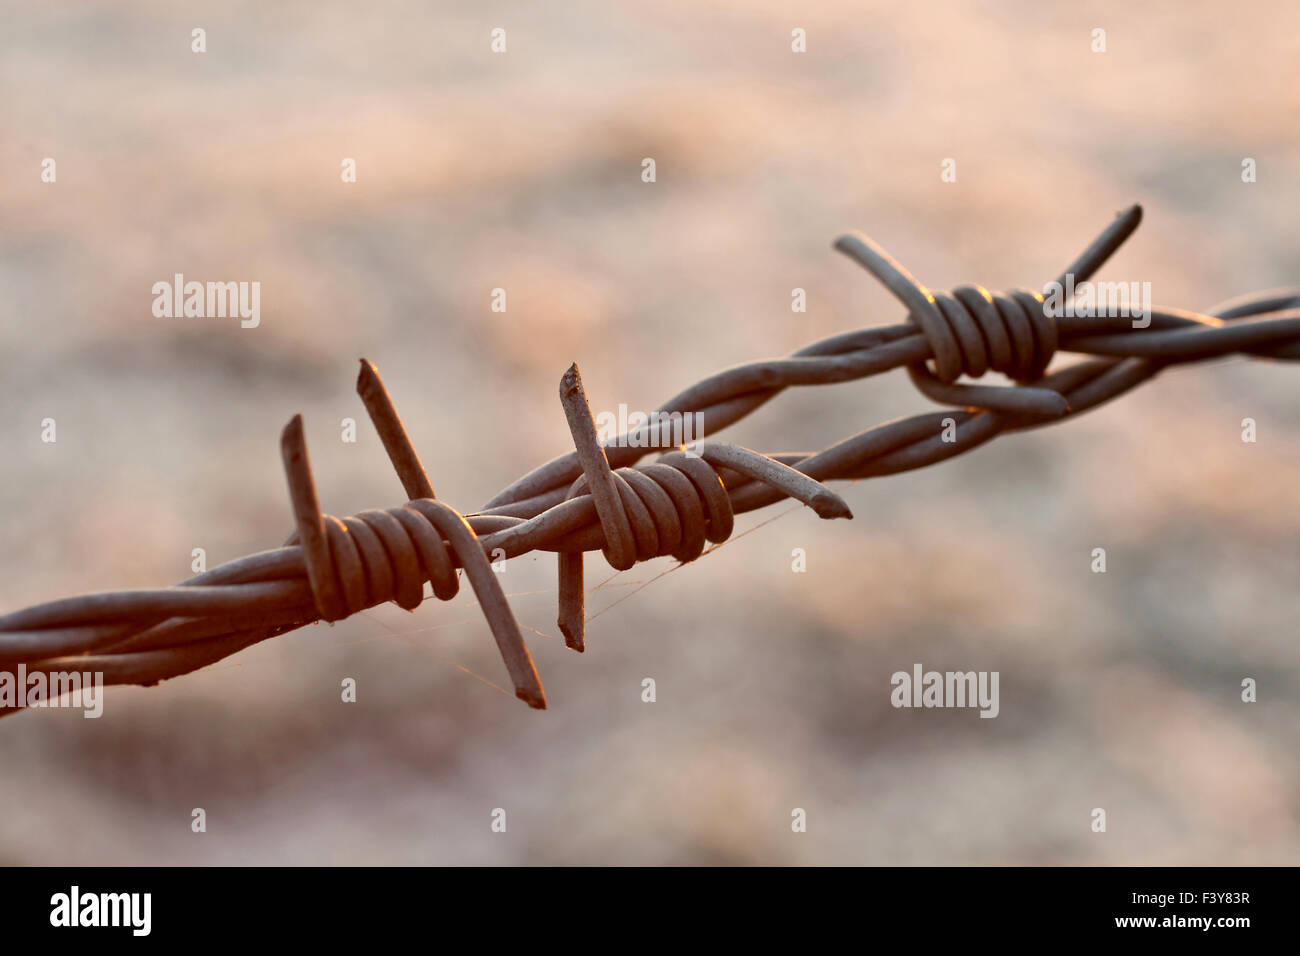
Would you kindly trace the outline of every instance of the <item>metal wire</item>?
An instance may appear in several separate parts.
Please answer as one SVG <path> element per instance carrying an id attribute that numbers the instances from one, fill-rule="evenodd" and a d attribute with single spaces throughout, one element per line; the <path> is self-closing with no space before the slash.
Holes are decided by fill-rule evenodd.
<path id="1" fill-rule="evenodd" d="M 541 681 L 490 562 L 539 550 L 558 552 L 561 630 L 569 647 L 584 650 L 583 553 L 599 549 L 616 570 L 665 554 L 687 563 L 731 534 L 734 516 L 792 496 L 824 518 L 851 517 L 847 504 L 823 482 L 890 475 L 947 460 L 1006 432 L 1030 429 L 1078 415 L 1148 380 L 1167 366 L 1235 353 L 1285 360 L 1300 360 L 1300 288 L 1262 292 L 1224 303 L 1207 314 L 1151 307 L 1145 329 L 1124 315 L 1052 315 L 1039 293 L 1021 290 L 1003 296 L 972 286 L 932 294 L 871 239 L 852 233 L 834 245 L 875 275 L 909 310 L 904 323 L 832 335 L 784 358 L 742 365 L 714 374 L 662 404 L 660 412 L 705 415 L 713 433 L 745 417 L 789 387 L 847 382 L 904 366 L 921 393 L 950 409 L 885 423 L 818 451 L 763 454 L 709 439 L 636 464 L 665 442 L 660 421 L 600 444 L 576 365 L 564 374 L 559 393 L 576 449 L 524 475 L 472 514 L 462 515 L 437 498 L 377 371 L 363 359 L 357 388 L 410 500 L 404 505 L 341 519 L 320 512 L 300 416 L 284 429 L 281 446 L 297 529 L 285 546 L 228 562 L 168 589 L 91 593 L 0 615 L 0 672 L 101 672 L 106 683 L 151 684 L 201 668 L 260 641 L 320 620 L 334 621 L 390 600 L 407 609 L 420 605 L 426 580 L 439 600 L 455 596 L 463 569 L 489 622 L 518 696 L 537 709 L 546 707 Z M 1121 213 L 1056 281 L 1086 281 L 1136 229 L 1143 213 L 1137 205 Z M 1010 387 L 960 383 L 992 370 L 1016 380 Z M 1095 356 L 1049 373 L 1048 366 L 1058 350 Z"/>

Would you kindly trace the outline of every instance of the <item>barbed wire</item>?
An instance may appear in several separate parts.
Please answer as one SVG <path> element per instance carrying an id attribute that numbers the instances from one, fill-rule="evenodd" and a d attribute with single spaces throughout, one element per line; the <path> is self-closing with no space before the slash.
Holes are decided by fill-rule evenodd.
<path id="1" fill-rule="evenodd" d="M 617 571 L 666 554 L 686 564 L 732 533 L 734 516 L 794 497 L 823 518 L 852 517 L 847 504 L 824 482 L 883 476 L 930 465 L 974 449 L 1001 434 L 1058 422 L 1105 403 L 1150 379 L 1167 366 L 1237 353 L 1260 358 L 1300 360 L 1300 288 L 1266 291 L 1226 302 L 1205 313 L 1146 306 L 1141 327 L 1124 310 L 1060 308 L 1138 227 L 1143 212 L 1137 205 L 1121 213 L 1056 280 L 1067 296 L 1051 308 L 1039 292 L 992 293 L 975 285 L 932 294 L 871 239 L 856 233 L 839 238 L 834 247 L 864 266 L 909 310 L 901 324 L 839 333 L 782 358 L 745 364 L 714 374 L 668 400 L 648 422 L 601 444 L 576 364 L 561 379 L 560 396 L 576 449 L 537 468 L 501 491 L 478 512 L 462 514 L 438 499 L 375 366 L 363 360 L 356 387 L 409 498 L 406 504 L 340 519 L 321 512 L 299 415 L 282 432 L 281 449 L 297 529 L 284 546 L 228 562 L 167 589 L 106 591 L 53 601 L 0 616 L 0 673 L 100 672 L 105 683 L 150 685 L 210 665 L 253 644 L 321 620 L 335 621 L 388 601 L 411 610 L 423 601 L 425 581 L 441 601 L 456 596 L 463 569 L 492 630 L 518 697 L 537 709 L 546 707 L 540 678 L 492 565 L 536 550 L 558 553 L 559 625 L 569 648 L 585 650 L 584 553 L 599 549 Z M 904 366 L 921 393 L 948 409 L 884 423 L 816 452 L 761 453 L 711 439 L 686 444 L 644 465 L 639 460 L 670 443 L 684 416 L 706 417 L 713 433 L 753 413 L 787 388 L 852 381 Z M 1002 387 L 960 382 L 992 370 L 1016 382 Z M 1050 373 L 1047 368 L 1059 350 L 1093 356 Z"/>

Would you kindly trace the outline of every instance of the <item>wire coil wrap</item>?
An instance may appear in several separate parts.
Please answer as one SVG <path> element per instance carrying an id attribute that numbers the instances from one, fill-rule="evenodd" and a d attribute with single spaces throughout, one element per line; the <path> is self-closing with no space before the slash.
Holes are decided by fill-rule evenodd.
<path id="1" fill-rule="evenodd" d="M 918 327 L 929 346 L 935 367 L 932 373 L 923 360 L 908 365 L 909 374 L 923 393 L 941 403 L 980 407 L 1052 418 L 1068 413 L 1068 405 L 1059 393 L 1029 386 L 1042 378 L 1059 345 L 1057 319 L 1046 310 L 1043 295 L 1023 288 L 1008 293 L 991 293 L 981 286 L 968 285 L 955 288 L 951 294 L 932 293 L 874 241 L 858 232 L 841 237 L 834 246 L 865 267 L 910 310 L 906 319 Z M 1019 388 L 954 385 L 961 374 L 976 379 L 989 371 L 1000 372 L 1020 384 Z"/>
<path id="2" fill-rule="evenodd" d="M 613 472 L 622 507 L 629 520 L 635 547 L 632 562 L 611 560 L 609 546 L 602 550 L 612 567 L 623 571 L 638 562 L 669 554 L 682 563 L 699 558 L 707 541 L 718 543 L 730 536 L 734 518 L 729 499 L 716 472 L 704 464 L 705 476 L 686 466 L 674 467 L 665 455 L 658 463 L 618 469 Z M 588 478 L 584 475 L 576 479 L 568 494 L 570 499 L 587 491 Z"/>

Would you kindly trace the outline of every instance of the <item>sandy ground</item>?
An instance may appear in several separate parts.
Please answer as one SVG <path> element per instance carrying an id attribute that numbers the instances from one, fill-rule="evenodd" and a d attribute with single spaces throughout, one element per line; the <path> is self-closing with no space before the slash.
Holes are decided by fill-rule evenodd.
<path id="1" fill-rule="evenodd" d="M 0 4 L 0 287 L 1 609 L 97 589 L 158 586 L 188 577 L 192 548 L 206 548 L 209 565 L 279 544 L 292 524 L 277 452 L 280 427 L 302 411 L 325 509 L 338 515 L 399 503 L 402 493 L 351 389 L 360 355 L 380 366 L 441 496 L 466 512 L 570 443 L 555 385 L 577 359 L 595 408 L 650 408 L 707 373 L 851 328 L 898 321 L 899 306 L 829 245 L 846 228 L 867 230 L 932 288 L 1041 286 L 1122 206 L 1142 201 L 1147 221 L 1101 277 L 1150 281 L 1157 303 L 1199 309 L 1241 292 L 1300 282 L 1295 61 L 1300 9 L 1289 3 L 1070 4 L 482 3 L 105 3 L 37 5 Z M 592 594 L 588 654 L 566 652 L 554 624 L 554 557 L 513 560 L 504 576 L 552 702 L 543 715 L 496 691 L 506 674 L 471 595 L 304 629 L 157 688 L 110 688 L 102 720 L 54 710 L 0 720 L 0 863 L 510 863 L 1294 863 L 1298 860 L 1300 435 L 1296 367 L 1237 359 L 1172 371 L 1121 401 L 1056 428 L 1006 438 L 934 469 L 847 487 L 854 522 L 824 522 L 782 505 L 740 518 L 735 540 L 681 571 L 660 560 L 614 577 Z M 932 409 L 901 374 L 788 394 L 724 435 L 764 451 L 813 449 L 890 418 Z M 915 664 L 1001 673 L 1001 714 L 891 708 L 889 675 Z M 174 275 L 261 282 L 262 323 L 152 317 L 152 284 Z M 338 440 L 346 416 L 362 420 L 356 445 Z M 1258 680 L 1259 703 L 1240 702 L 1242 677 Z M 343 677 L 358 681 L 358 703 L 338 700 Z M 57 184 L 40 182 L 42 158 L 57 159 Z M 357 159 L 358 182 L 340 182 L 342 158 Z M 790 312 L 793 287 L 807 289 L 808 312 Z M 207 53 L 190 52 L 192 28 L 207 30 Z M 807 30 L 808 53 L 790 52 L 793 28 Z M 1107 548 L 1107 574 L 1089 570 L 1095 547 Z M 793 807 L 807 810 L 807 833 L 790 832 Z M 507 28 L 507 53 L 488 49 L 496 26 Z M 940 182 L 942 159 L 957 160 L 957 183 Z M 1241 182 L 1242 158 L 1257 160 L 1258 182 Z M 1244 417 L 1258 422 L 1258 443 L 1240 441 Z M 507 289 L 508 312 L 489 310 L 495 287 Z M 490 832 L 493 809 L 507 810 L 507 833 Z M 207 833 L 190 832 L 194 807 L 206 809 Z M 45 417 L 57 420 L 57 443 L 39 440 Z M 1107 809 L 1107 833 L 1089 828 L 1095 807 Z M 791 572 L 792 549 L 806 550 L 807 573 Z M 657 182 L 639 178 L 645 156 L 656 158 Z M 657 702 L 641 702 L 643 678 L 656 679 Z M 1095 27 L 1106 29 L 1107 53 L 1090 51 Z M 612 573 L 589 555 L 591 586 Z"/>

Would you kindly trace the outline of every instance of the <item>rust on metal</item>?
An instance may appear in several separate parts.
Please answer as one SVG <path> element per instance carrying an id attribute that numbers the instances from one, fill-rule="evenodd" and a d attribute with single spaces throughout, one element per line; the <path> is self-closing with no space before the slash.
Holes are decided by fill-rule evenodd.
<path id="1" fill-rule="evenodd" d="M 873 240 L 854 233 L 835 246 L 869 270 L 909 310 L 904 323 L 837 334 L 782 358 L 755 362 L 716 373 L 662 404 L 660 412 L 707 416 L 712 433 L 742 419 L 789 387 L 836 384 L 904 367 L 923 395 L 949 408 L 872 427 L 817 452 L 760 453 L 708 438 L 639 464 L 653 449 L 624 435 L 600 444 L 576 365 L 564 374 L 559 392 L 576 450 L 543 465 L 511 484 L 476 513 L 462 514 L 438 499 L 377 370 L 363 359 L 357 389 L 409 498 L 403 505 L 340 519 L 321 512 L 299 415 L 282 434 L 282 451 L 296 531 L 285 546 L 231 561 L 170 588 L 95 593 L 46 603 L 0 616 L 0 671 L 99 671 L 107 683 L 152 684 L 213 663 L 253 644 L 320 620 L 338 620 L 390 600 L 407 609 L 420 605 L 427 581 L 438 600 L 454 597 L 465 569 L 520 698 L 537 709 L 546 707 L 542 683 L 490 562 L 539 550 L 557 552 L 560 572 L 560 626 L 569 648 L 585 649 L 583 554 L 599 549 L 617 569 L 666 554 L 687 563 L 731 534 L 735 516 L 792 497 L 823 518 L 851 517 L 848 505 L 823 482 L 894 474 L 936 463 L 974 449 L 999 435 L 1061 421 L 1113 399 L 1176 364 L 1235 353 L 1282 360 L 1300 360 L 1300 289 L 1274 290 L 1233 299 L 1206 313 L 1148 307 L 1144 328 L 1119 315 L 1053 314 L 1036 292 L 992 293 L 976 285 L 933 294 Z M 1135 205 L 1118 216 L 1058 278 L 1088 279 L 1139 226 L 1142 210 Z M 1092 356 L 1052 372 L 1047 368 L 1059 350 Z M 998 387 L 958 381 L 1002 372 L 1016 384 Z"/>

